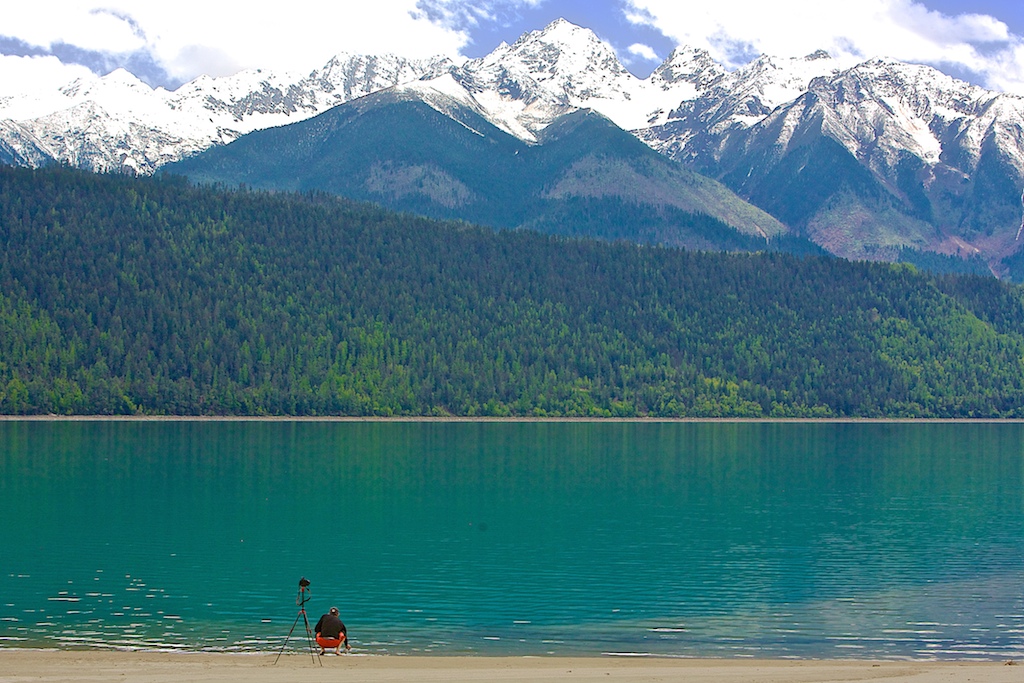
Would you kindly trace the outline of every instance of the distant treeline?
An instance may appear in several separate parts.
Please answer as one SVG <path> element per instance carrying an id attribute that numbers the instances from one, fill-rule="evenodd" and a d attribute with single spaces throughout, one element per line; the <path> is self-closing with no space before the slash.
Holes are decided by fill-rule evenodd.
<path id="1" fill-rule="evenodd" d="M 0 411 L 7 413 L 297 415 L 831 416 L 1024 417 L 1024 298 L 1022 290 L 989 277 L 929 275 L 911 267 L 777 253 L 730 255 L 566 238 L 525 231 L 496 232 L 456 223 L 439 223 L 322 195 L 271 194 L 196 187 L 174 177 L 142 179 L 95 175 L 59 167 L 35 171 L 0 167 Z"/>

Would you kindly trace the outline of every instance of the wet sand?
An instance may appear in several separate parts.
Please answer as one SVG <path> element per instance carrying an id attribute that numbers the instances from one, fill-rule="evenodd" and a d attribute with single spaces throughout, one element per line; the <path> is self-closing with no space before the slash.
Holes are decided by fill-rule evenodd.
<path id="1" fill-rule="evenodd" d="M 343 680 L 347 683 L 390 683 L 402 681 L 443 682 L 531 683 L 566 682 L 670 683 L 675 681 L 693 683 L 814 683 L 883 680 L 892 683 L 947 683 L 965 681 L 976 683 L 1024 683 L 1024 665 L 1009 666 L 1004 662 L 910 662 L 677 659 L 604 657 L 582 658 L 359 656 L 324 656 L 319 662 L 306 655 L 285 654 L 275 665 L 275 655 L 21 650 L 0 650 L 0 683 L 64 681 L 77 682 L 120 681 L 128 683 L 161 683 L 193 681 L 308 683 Z"/>

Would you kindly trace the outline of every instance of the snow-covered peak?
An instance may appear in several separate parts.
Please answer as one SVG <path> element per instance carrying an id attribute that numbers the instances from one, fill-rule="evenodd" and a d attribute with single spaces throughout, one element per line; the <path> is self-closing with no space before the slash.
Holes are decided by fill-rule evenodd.
<path id="1" fill-rule="evenodd" d="M 978 103 L 994 98 L 996 94 L 947 75 L 931 67 L 904 63 L 890 59 L 873 59 L 857 65 L 829 79 L 814 83 L 810 89 L 818 93 L 827 91 L 844 100 L 900 98 L 922 113 L 928 112 L 951 117 L 975 113 Z"/>
<path id="2" fill-rule="evenodd" d="M 813 82 L 808 93 L 797 102 L 813 102 L 816 109 L 826 113 L 830 122 L 828 133 L 882 176 L 890 173 L 908 152 L 930 165 L 949 164 L 964 173 L 972 173 L 986 145 L 995 145 L 1004 159 L 1024 175 L 1024 96 L 992 92 L 956 79 L 927 66 L 907 64 L 890 59 L 872 59 L 828 79 L 819 79 Z"/>
<path id="3" fill-rule="evenodd" d="M 599 39 L 592 31 L 575 25 L 563 19 L 554 22 L 542 30 L 528 33 L 511 45 L 503 44 L 483 58 L 469 61 L 452 73 L 493 116 L 491 120 L 507 129 L 516 129 L 509 118 L 515 116 L 519 128 L 529 132 L 518 137 L 533 142 L 536 134 L 555 118 L 573 109 L 592 109 L 609 118 L 621 127 L 630 130 L 645 126 L 683 100 L 698 94 L 694 83 L 684 78 L 670 79 L 667 68 L 657 77 L 641 80 L 627 70 L 620 62 L 613 48 Z"/>
<path id="4" fill-rule="evenodd" d="M 205 75 L 181 86 L 170 95 L 171 101 L 179 104 L 191 101 L 204 101 L 215 100 L 221 102 L 230 102 L 245 98 L 253 93 L 272 88 L 285 89 L 299 78 L 294 73 L 279 73 L 262 69 L 248 69 L 229 76 L 213 78 Z"/>
<path id="5" fill-rule="evenodd" d="M 135 91 L 151 92 L 153 89 L 125 69 L 119 67 L 99 79 L 106 86 L 113 88 L 120 88 Z"/>
<path id="6" fill-rule="evenodd" d="M 704 90 L 720 79 L 726 76 L 728 72 L 719 64 L 715 61 L 708 51 L 690 46 L 680 46 L 673 50 L 666 60 L 650 75 L 649 81 L 653 84 L 666 89 L 681 82 L 691 83 L 697 90 Z"/>
<path id="7" fill-rule="evenodd" d="M 428 59 L 412 60 L 390 54 L 376 56 L 339 53 L 333 57 L 321 68 L 313 71 L 305 79 L 309 84 L 343 96 L 347 100 L 400 84 L 426 77 L 437 77 L 455 66 L 449 58 L 440 56 Z"/>
<path id="8" fill-rule="evenodd" d="M 79 103 L 91 100 L 98 101 L 105 105 L 110 104 L 116 105 L 116 101 L 127 98 L 136 100 L 140 99 L 151 98 L 157 93 L 149 86 L 123 68 L 118 68 L 102 77 L 80 78 L 76 79 L 60 90 L 60 93 L 72 103 Z M 161 89 L 158 93 L 162 94 L 167 92 Z"/>
<path id="9" fill-rule="evenodd" d="M 840 72 L 841 65 L 826 52 L 820 50 L 805 57 L 789 58 L 780 58 L 763 55 L 732 74 L 727 87 L 735 93 L 742 93 L 747 97 L 756 97 L 763 109 L 769 111 L 784 103 L 791 101 L 807 90 L 811 82 L 817 78 L 832 76 Z"/>
<path id="10" fill-rule="evenodd" d="M 1002 156 L 1024 174 L 1024 97 L 994 93 L 951 77 L 927 66 L 907 64 L 891 59 L 872 59 L 831 76 L 814 78 L 805 94 L 781 107 L 758 126 L 754 137 L 770 138 L 777 149 L 784 151 L 802 127 L 820 125 L 821 133 L 837 141 L 882 179 L 891 179 L 909 153 L 931 168 L 942 165 L 962 174 L 972 173 L 986 145 L 995 145 Z"/>
<path id="11" fill-rule="evenodd" d="M 591 49 L 608 48 L 591 29 L 579 26 L 563 18 L 558 18 L 541 30 L 528 32 L 515 41 L 511 48 L 512 53 L 529 50 L 530 46 L 545 45 L 556 47 L 564 53 L 570 54 Z"/>
<path id="12" fill-rule="evenodd" d="M 948 123 L 959 119 L 979 117 L 989 104 L 997 98 L 1005 98 L 1007 102 L 1024 103 L 1024 98 L 1013 95 L 1000 95 L 956 79 L 927 66 L 907 64 L 889 59 L 872 59 L 828 78 L 815 79 L 810 85 L 807 93 L 818 101 L 837 111 L 867 116 L 869 111 L 882 118 L 904 115 L 928 122 L 929 127 L 935 127 L 934 122 Z"/>
<path id="13" fill-rule="evenodd" d="M 591 98 L 626 92 L 637 79 L 622 66 L 612 48 L 597 37 L 591 30 L 577 26 L 560 18 L 542 30 L 525 34 L 510 46 L 500 47 L 482 59 L 469 62 L 463 68 L 483 79 L 504 72 L 520 77 L 525 76 L 544 89 L 546 93 L 557 98 L 566 97 L 582 101 Z"/>
<path id="14" fill-rule="evenodd" d="M 834 75 L 839 71 L 839 64 L 822 50 L 801 58 L 779 58 L 763 55 L 736 71 L 727 72 L 702 50 L 684 47 L 676 50 L 652 76 L 666 82 L 672 79 L 692 83 L 695 91 L 688 96 L 678 97 L 670 110 L 663 110 L 650 120 L 649 129 L 669 125 L 684 132 L 667 135 L 655 130 L 640 135 L 657 149 L 675 156 L 686 157 L 692 140 L 706 132 L 719 139 L 714 145 L 720 148 L 731 132 L 746 130 L 764 120 L 774 109 L 804 94 L 814 79 Z"/>

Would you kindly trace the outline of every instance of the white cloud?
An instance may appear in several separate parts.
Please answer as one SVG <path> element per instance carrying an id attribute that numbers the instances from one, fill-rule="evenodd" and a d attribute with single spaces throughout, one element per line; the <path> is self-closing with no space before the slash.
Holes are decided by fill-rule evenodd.
<path id="1" fill-rule="evenodd" d="M 1024 94 L 1024 41 L 1017 38 L 1009 49 L 1002 50 L 992 58 L 994 67 L 986 71 L 988 79 L 987 86 L 995 89 Z"/>
<path id="2" fill-rule="evenodd" d="M 62 64 L 57 58 L 52 56 L 34 57 L 0 56 L 0 101 L 4 96 L 54 92 L 77 78 L 89 78 L 93 74 L 84 66 Z M 33 111 L 13 112 L 5 107 L 0 117 L 25 118 L 42 113 Z"/>
<path id="3" fill-rule="evenodd" d="M 77 65 L 65 65 L 53 56 L 37 57 L 0 56 L 0 82 L 4 82 L 5 90 L 13 92 L 28 92 L 40 89 L 40 87 L 51 89 L 62 86 L 77 78 L 92 76 L 91 72 L 85 67 Z"/>
<path id="4" fill-rule="evenodd" d="M 10 7 L 5 7 L 0 28 L 0 34 L 16 37 L 31 45 L 45 47 L 61 42 L 71 44 L 86 50 L 100 49 L 115 52 L 127 52 L 141 47 L 142 43 L 129 24 L 109 11 L 105 11 L 102 3 L 90 3 L 71 0 L 44 0 L 36 3 L 15 3 Z"/>
<path id="5" fill-rule="evenodd" d="M 1024 92 L 1024 39 L 1011 33 L 1004 23 L 990 16 L 977 14 L 947 15 L 929 9 L 916 0 L 859 0 L 855 2 L 837 2 L 818 0 L 721 0 L 700 4 L 675 0 L 627 0 L 627 17 L 635 24 L 652 26 L 676 42 L 707 49 L 726 65 L 739 66 L 760 53 L 784 56 L 801 56 L 823 48 L 839 59 L 851 63 L 872 57 L 890 57 L 910 62 L 931 64 L 955 71 L 977 73 L 985 86 Z"/>
<path id="6" fill-rule="evenodd" d="M 474 29 L 482 25 L 511 23 L 519 14 L 555 0 L 387 0 L 327 2 L 320 0 L 252 0 L 244 5 L 216 0 L 179 0 L 173 3 L 147 0 L 37 0 L 33 2 L 15 2 L 4 8 L 0 37 L 12 38 L 45 51 L 62 44 L 103 55 L 151 55 L 156 73 L 162 68 L 172 79 L 187 80 L 204 73 L 216 76 L 256 67 L 304 72 L 319 66 L 339 51 L 376 54 L 390 52 L 411 57 L 458 54 L 467 44 Z M 1024 38 L 1011 34 L 1007 26 L 993 17 L 977 14 L 950 16 L 929 10 L 917 0 L 772 0 L 716 0 L 710 3 L 690 0 L 614 0 L 624 6 L 632 22 L 653 27 L 677 43 L 703 47 L 729 66 L 739 66 L 760 53 L 797 57 L 821 48 L 850 63 L 878 55 L 935 65 L 955 73 L 972 74 L 986 87 L 1024 92 Z M 7 62 L 5 78 L 0 79 L 0 93 L 31 77 L 16 75 L 16 64 L 30 73 L 60 74 L 55 62 Z M 623 53 L 626 60 L 657 61 L 653 50 L 645 43 L 634 43 Z M 592 12 L 609 11 L 598 2 Z"/>
<path id="7" fill-rule="evenodd" d="M 629 46 L 627 50 L 629 54 L 647 61 L 660 61 L 660 59 L 653 49 L 653 48 L 645 44 L 636 43 Z"/>
<path id="8" fill-rule="evenodd" d="M 521 8 L 535 8 L 548 0 L 418 0 L 416 13 L 452 30 L 462 30 L 478 26 L 482 23 L 501 23 L 507 20 L 509 15 L 515 15 Z"/>
<path id="9" fill-rule="evenodd" d="M 46 49 L 61 42 L 85 49 L 121 54 L 145 49 L 172 77 L 190 79 L 202 73 L 224 76 L 242 69 L 258 67 L 304 71 L 319 67 L 331 56 L 341 51 L 377 54 L 391 52 L 414 58 L 440 54 L 455 55 L 467 42 L 467 34 L 461 28 L 440 25 L 418 10 L 416 0 L 373 0 L 369 2 L 324 2 L 320 0 L 291 0 L 286 3 L 257 0 L 242 4 L 204 0 L 178 0 L 174 3 L 145 0 L 41 0 L 5 8 L 0 34 Z"/>

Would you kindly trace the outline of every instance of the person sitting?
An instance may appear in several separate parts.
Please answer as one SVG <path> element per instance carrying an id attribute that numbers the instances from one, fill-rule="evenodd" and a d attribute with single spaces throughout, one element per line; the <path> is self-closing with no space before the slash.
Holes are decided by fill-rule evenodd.
<path id="1" fill-rule="evenodd" d="M 340 655 L 340 649 L 343 643 L 347 652 L 351 651 L 347 636 L 347 629 L 339 617 L 339 610 L 335 607 L 331 607 L 328 614 L 322 615 L 315 627 L 315 638 L 317 643 L 321 648 L 319 654 L 323 655 L 327 649 L 333 649 L 336 655 Z"/>

